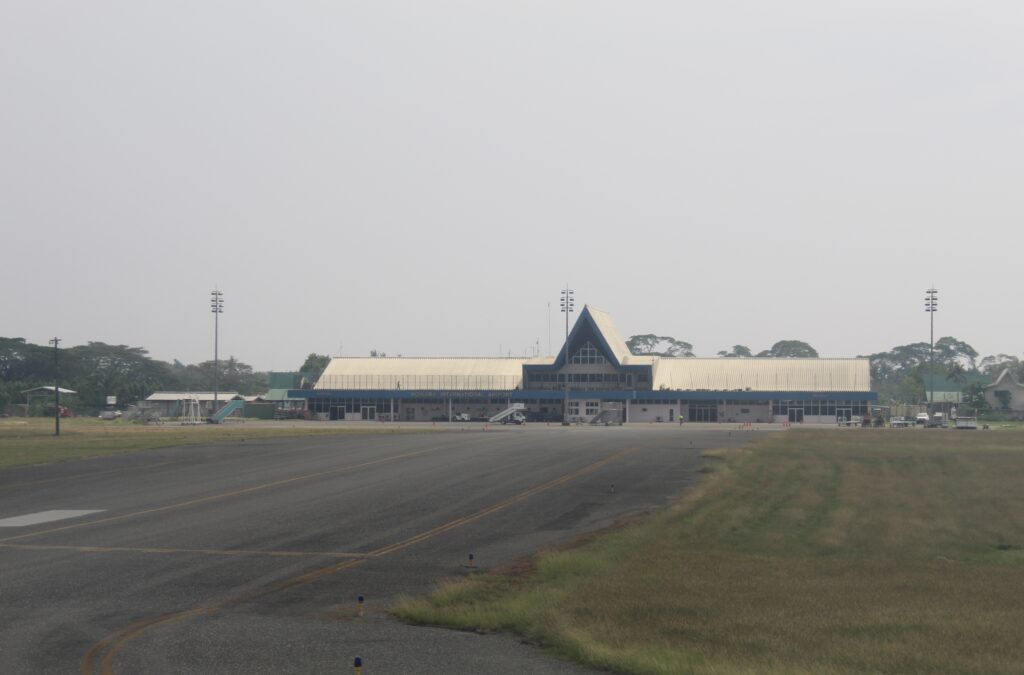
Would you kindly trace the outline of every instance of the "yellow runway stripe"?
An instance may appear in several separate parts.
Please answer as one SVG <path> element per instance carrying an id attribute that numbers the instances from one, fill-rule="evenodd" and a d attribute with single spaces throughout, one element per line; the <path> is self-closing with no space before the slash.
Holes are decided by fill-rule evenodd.
<path id="1" fill-rule="evenodd" d="M 68 475 L 22 482 L 5 484 L 0 485 L 0 490 L 34 486 L 49 483 L 72 480 L 79 481 L 83 479 L 89 479 L 94 477 L 131 471 L 136 470 L 149 470 L 174 463 L 174 459 L 166 461 L 147 465 L 143 467 L 123 467 L 115 469 L 110 469 L 72 475 Z"/>
<path id="2" fill-rule="evenodd" d="M 80 669 L 81 675 L 94 675 L 98 664 L 100 675 L 113 675 L 113 661 L 117 653 L 126 645 L 151 628 L 200 615 L 213 613 L 231 605 L 235 605 L 326 577 L 337 572 L 363 564 L 371 557 L 384 556 L 432 538 L 506 508 L 614 462 L 636 450 L 631 448 L 616 453 L 562 476 L 546 482 L 466 516 L 458 518 L 414 536 L 370 552 L 367 557 L 352 559 L 300 575 L 258 591 L 248 593 L 200 608 L 170 614 L 160 617 L 141 621 L 106 637 L 91 648 L 82 659 Z"/>
<path id="3" fill-rule="evenodd" d="M 177 548 L 145 547 L 115 547 L 99 546 L 65 545 L 23 544 L 0 544 L 0 548 L 20 550 L 37 550 L 41 551 L 54 550 L 61 550 L 92 553 L 121 553 L 166 554 L 194 554 L 218 556 L 308 557 L 364 558 L 373 556 L 373 554 L 346 552 L 339 552 L 252 550 L 197 549 Z"/>
<path id="4" fill-rule="evenodd" d="M 405 459 L 437 451 L 438 447 L 392 456 L 385 458 L 334 468 L 322 471 L 270 482 L 224 493 L 217 494 L 159 507 L 48 529 L 0 539 L 0 543 L 4 543 L 44 535 L 119 521 L 146 515 L 174 510 L 209 502 L 247 494 L 297 482 Z"/>
<path id="5" fill-rule="evenodd" d="M 433 537 L 476 520 L 490 514 L 503 509 L 528 498 L 602 467 L 621 458 L 634 450 L 628 449 L 614 454 L 604 459 L 520 493 L 503 501 L 466 516 L 454 520 L 430 530 L 393 544 L 372 551 L 370 555 L 379 556 L 386 555 Z"/>

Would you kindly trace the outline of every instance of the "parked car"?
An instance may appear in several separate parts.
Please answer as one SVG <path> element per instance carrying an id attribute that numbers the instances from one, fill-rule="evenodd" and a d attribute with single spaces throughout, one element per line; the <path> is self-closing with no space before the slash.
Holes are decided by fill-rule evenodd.
<path id="1" fill-rule="evenodd" d="M 928 413 L 924 412 L 922 413 L 918 413 L 915 418 L 915 423 L 919 425 L 929 425 L 930 419 Z"/>

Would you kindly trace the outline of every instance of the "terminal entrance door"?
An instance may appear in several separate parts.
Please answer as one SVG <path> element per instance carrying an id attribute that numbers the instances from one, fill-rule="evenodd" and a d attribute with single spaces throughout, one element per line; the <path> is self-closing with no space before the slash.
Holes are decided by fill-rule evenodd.
<path id="1" fill-rule="evenodd" d="M 789 418 L 789 423 L 803 423 L 804 419 L 804 412 L 803 408 L 789 408 L 788 412 Z"/>
<path id="2" fill-rule="evenodd" d="M 361 406 L 361 416 L 363 420 L 375 420 L 376 406 Z"/>
<path id="3" fill-rule="evenodd" d="M 717 422 L 717 404 L 690 403 L 688 416 L 690 422 Z"/>

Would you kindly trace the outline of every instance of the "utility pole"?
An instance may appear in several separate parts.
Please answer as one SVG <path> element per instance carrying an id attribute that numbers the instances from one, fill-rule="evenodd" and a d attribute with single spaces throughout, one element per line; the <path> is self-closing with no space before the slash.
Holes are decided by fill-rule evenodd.
<path id="1" fill-rule="evenodd" d="M 55 436 L 60 436 L 60 396 L 58 360 L 59 348 L 60 339 L 56 336 L 48 342 L 54 346 L 54 385 L 55 407 Z"/>
<path id="2" fill-rule="evenodd" d="M 219 343 L 219 316 L 223 311 L 223 293 L 216 289 L 211 292 L 211 312 L 215 314 L 215 353 L 214 364 L 215 368 L 214 373 L 214 394 L 213 415 L 218 411 L 219 385 L 219 355 L 218 351 Z"/>
<path id="3" fill-rule="evenodd" d="M 570 358 L 568 341 L 569 327 L 569 314 L 574 311 L 574 291 L 568 287 L 568 282 L 566 288 L 561 291 L 561 310 L 565 315 L 565 361 L 563 365 L 563 372 L 568 367 Z M 568 413 L 569 397 L 569 382 L 570 374 L 565 371 L 563 415 L 563 425 L 569 425 Z"/>
<path id="4" fill-rule="evenodd" d="M 934 314 L 937 310 L 937 290 L 933 286 L 926 291 L 925 306 L 925 310 L 930 316 L 930 350 L 929 354 L 930 388 L 930 396 L 928 410 L 930 416 L 934 407 L 934 346 Z"/>

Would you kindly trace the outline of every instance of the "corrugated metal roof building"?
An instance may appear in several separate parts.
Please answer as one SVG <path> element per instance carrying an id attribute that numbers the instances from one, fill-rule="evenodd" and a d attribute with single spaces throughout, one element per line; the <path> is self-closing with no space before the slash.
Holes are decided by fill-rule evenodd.
<path id="1" fill-rule="evenodd" d="M 654 365 L 654 388 L 690 391 L 734 391 L 783 392 L 787 391 L 818 392 L 870 391 L 870 371 L 868 359 L 839 358 L 656 358 Z"/>
<path id="2" fill-rule="evenodd" d="M 864 415 L 875 396 L 871 391 L 869 359 L 815 358 L 687 358 L 631 354 L 608 313 L 586 305 L 557 356 L 525 358 L 333 358 L 312 391 L 291 391 L 290 395 L 308 398 L 310 410 L 331 418 L 376 418 L 386 411 L 388 419 L 449 419 L 456 412 L 479 417 L 514 403 L 525 403 L 534 418 L 580 420 L 609 419 L 608 410 L 621 410 L 620 421 L 767 422 L 832 422 Z"/>
<path id="3" fill-rule="evenodd" d="M 549 363 L 554 360 L 550 357 L 532 358 L 459 358 L 341 357 L 332 359 L 313 389 L 360 390 L 399 390 L 403 389 L 456 391 L 473 390 L 487 390 L 508 391 L 522 388 L 523 365 L 534 363 Z"/>

